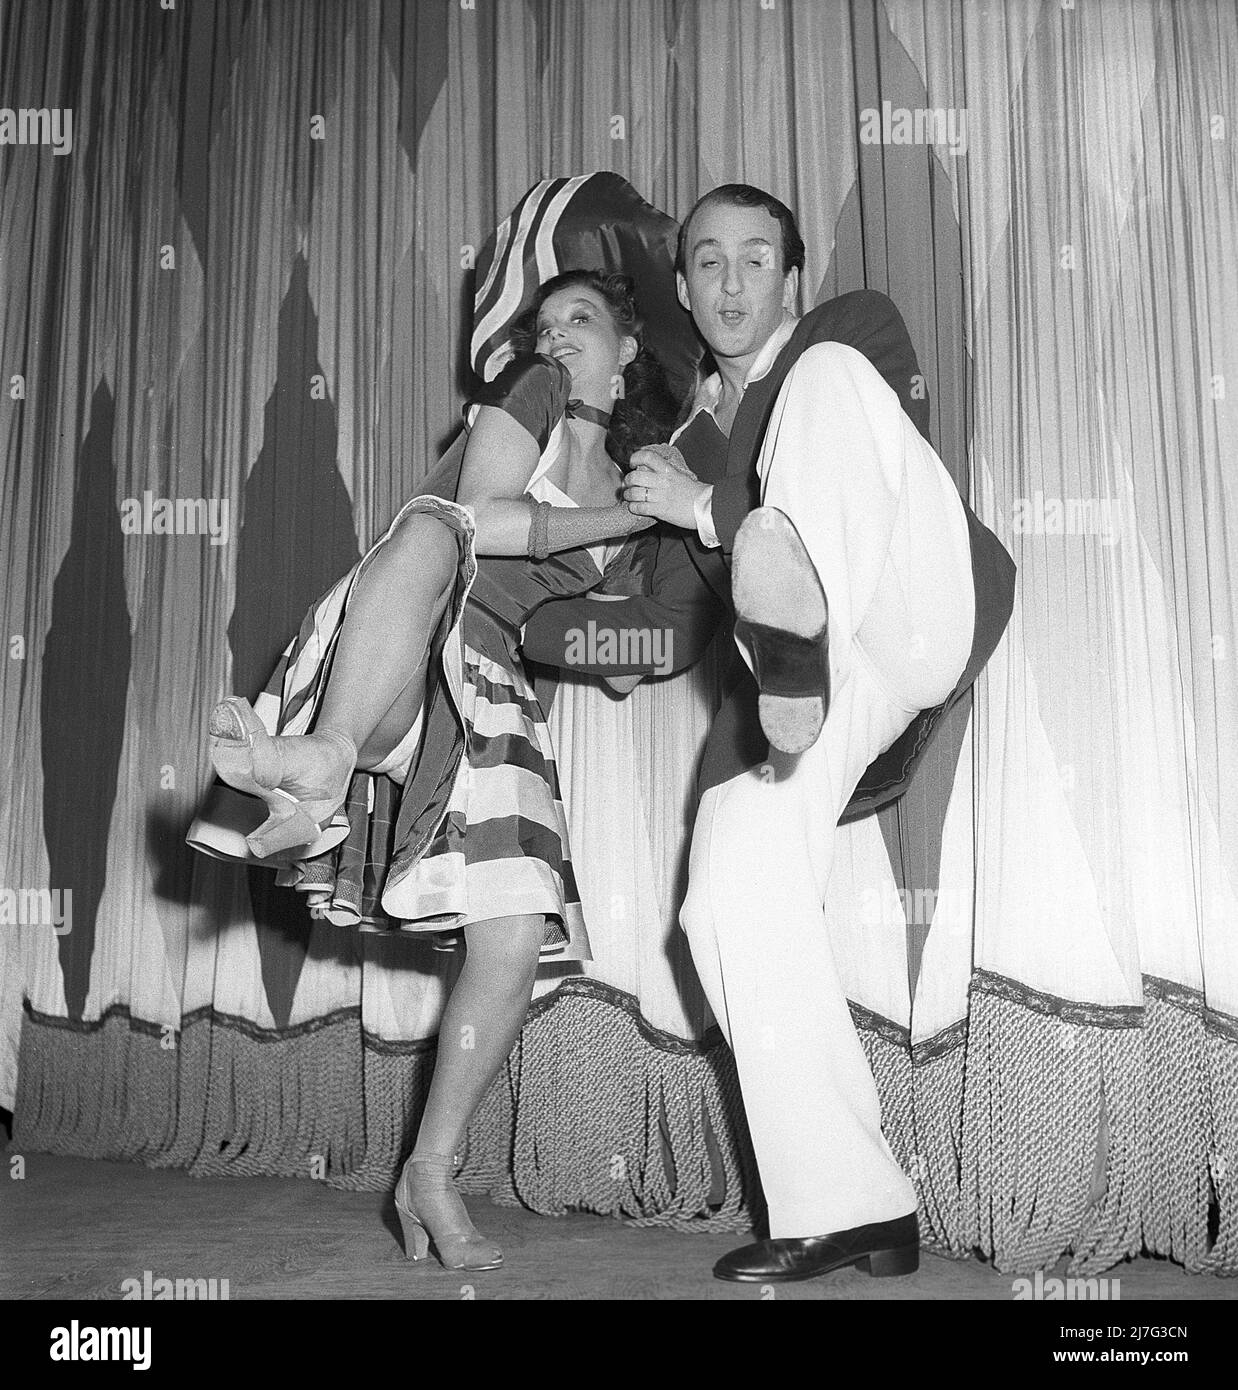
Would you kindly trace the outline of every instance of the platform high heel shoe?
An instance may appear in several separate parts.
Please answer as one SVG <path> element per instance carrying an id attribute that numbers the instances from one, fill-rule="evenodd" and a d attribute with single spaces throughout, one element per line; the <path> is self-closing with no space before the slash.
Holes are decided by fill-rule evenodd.
<path id="1" fill-rule="evenodd" d="M 356 746 L 348 735 L 333 729 L 316 730 L 310 737 L 296 737 L 300 756 L 313 749 L 314 771 L 307 773 L 302 766 L 295 776 L 286 765 L 286 748 L 293 738 L 271 735 L 248 701 L 234 695 L 214 706 L 209 723 L 211 760 L 219 776 L 229 785 L 263 799 L 269 808 L 268 819 L 245 839 L 253 854 L 263 859 L 284 850 L 313 843 L 346 799 L 357 756 Z"/>
<path id="2" fill-rule="evenodd" d="M 418 1154 L 409 1158 L 402 1171 L 395 1193 L 395 1202 L 403 1234 L 406 1258 L 417 1262 L 426 1258 L 432 1238 L 436 1255 L 444 1269 L 478 1271 L 500 1268 L 503 1259 L 501 1251 L 474 1228 L 452 1182 L 453 1157 L 439 1154 Z M 434 1221 L 426 1210 L 419 1208 L 414 1191 L 414 1175 L 426 1196 L 445 1199 L 448 1210 L 443 1221 Z"/>

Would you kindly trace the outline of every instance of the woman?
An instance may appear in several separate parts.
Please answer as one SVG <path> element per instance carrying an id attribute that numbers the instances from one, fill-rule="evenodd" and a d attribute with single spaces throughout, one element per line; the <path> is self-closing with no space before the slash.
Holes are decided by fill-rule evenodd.
<path id="1" fill-rule="evenodd" d="M 362 893 L 348 865 L 379 866 L 381 909 L 410 931 L 462 928 L 467 955 L 442 1019 L 435 1072 L 412 1154 L 395 1193 L 408 1255 L 422 1259 L 432 1238 L 444 1267 L 478 1270 L 498 1267 L 502 1254 L 475 1231 L 451 1180 L 454 1155 L 482 1098 L 512 1049 L 527 1011 L 541 950 L 588 955 L 566 843 L 566 828 L 546 723 L 518 659 L 519 629 L 528 614 L 547 598 L 632 584 L 643 545 L 600 545 L 650 525 L 619 501 L 623 464 L 635 449 L 669 436 L 677 409 L 656 359 L 645 349 L 630 278 L 572 270 L 542 285 L 514 340 L 525 350 L 471 402 L 465 446 L 451 450 L 426 491 L 405 506 L 385 536 L 310 614 L 281 665 L 276 737 L 245 699 L 230 697 L 211 716 L 212 759 L 222 780 L 265 801 L 268 819 L 245 839 L 251 853 L 268 863 L 294 864 L 293 880 L 360 919 Z M 354 789 L 356 772 L 387 783 L 392 814 L 376 815 L 373 788 Z"/>

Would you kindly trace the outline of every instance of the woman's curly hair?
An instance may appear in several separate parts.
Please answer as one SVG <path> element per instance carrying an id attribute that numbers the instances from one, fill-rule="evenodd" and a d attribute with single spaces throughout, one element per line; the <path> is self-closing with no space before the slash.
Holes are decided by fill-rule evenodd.
<path id="1" fill-rule="evenodd" d="M 579 285 L 594 290 L 607 306 L 619 334 L 634 337 L 639 347 L 635 359 L 623 369 L 623 395 L 615 401 L 606 440 L 607 453 L 625 468 L 633 452 L 649 444 L 665 442 L 678 424 L 681 408 L 668 383 L 662 364 L 644 343 L 644 325 L 635 296 L 635 283 L 630 276 L 587 269 L 570 269 L 539 285 L 531 306 L 513 324 L 511 342 L 517 353 L 536 351 L 537 316 L 545 300 L 557 291 Z"/>

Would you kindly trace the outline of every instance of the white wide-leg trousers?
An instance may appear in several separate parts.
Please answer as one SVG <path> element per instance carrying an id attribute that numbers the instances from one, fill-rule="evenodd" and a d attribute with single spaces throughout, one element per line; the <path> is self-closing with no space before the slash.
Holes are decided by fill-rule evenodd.
<path id="1" fill-rule="evenodd" d="M 796 758 L 771 751 L 770 761 L 706 792 L 699 807 L 691 852 L 689 892 L 680 916 L 705 992 L 734 1053 L 774 1237 L 810 1237 L 904 1215 L 916 1209 L 916 1195 L 882 1135 L 878 1095 L 836 970 L 823 911 L 837 822 L 866 766 L 904 730 L 916 712 L 939 704 L 953 689 L 970 655 L 975 615 L 968 529 L 957 489 L 940 460 L 901 409 L 897 397 L 861 352 L 828 342 L 805 350 L 780 389 L 758 464 L 764 505 L 780 508 L 793 520 L 818 571 L 829 607 L 832 700 L 822 733 L 814 747 Z"/>

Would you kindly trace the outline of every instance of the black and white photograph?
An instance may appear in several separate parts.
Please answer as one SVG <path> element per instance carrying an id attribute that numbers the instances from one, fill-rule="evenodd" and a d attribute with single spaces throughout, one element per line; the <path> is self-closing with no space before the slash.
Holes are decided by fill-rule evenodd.
<path id="1" fill-rule="evenodd" d="M 1238 1257 L 1238 0 L 0 0 L 0 938 L 0 1293 L 19 1323 L 22 1363 L 226 1373 L 238 1328 L 295 1337 L 312 1372 L 303 1304 L 347 1303 L 357 1336 L 386 1303 L 840 1302 L 814 1326 L 898 1367 L 984 1327 L 1034 1377 L 1069 1362 L 1209 1362 Z"/>

